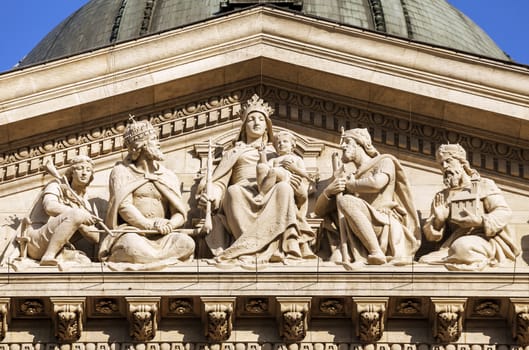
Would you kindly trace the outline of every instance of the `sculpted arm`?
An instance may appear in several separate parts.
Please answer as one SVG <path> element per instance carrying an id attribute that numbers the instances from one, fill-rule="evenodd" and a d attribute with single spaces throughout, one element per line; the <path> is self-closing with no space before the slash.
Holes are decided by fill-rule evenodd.
<path id="1" fill-rule="evenodd" d="M 138 228 L 147 230 L 153 228 L 153 221 L 147 218 L 134 206 L 132 194 L 128 194 L 124 199 L 119 206 L 118 212 L 122 219 L 130 225 Z"/>
<path id="2" fill-rule="evenodd" d="M 496 193 L 486 197 L 483 202 L 484 206 L 485 214 L 482 215 L 483 224 L 483 228 L 486 235 L 490 237 L 495 236 L 499 232 L 504 229 L 510 220 L 512 215 L 512 211 L 507 204 L 502 194 Z"/>
<path id="3" fill-rule="evenodd" d="M 377 173 L 367 177 L 356 179 L 352 178 L 347 181 L 346 187 L 349 193 L 353 193 L 357 192 L 362 193 L 376 193 L 381 191 L 389 182 L 390 178 L 388 174 L 384 173 Z"/>
<path id="4" fill-rule="evenodd" d="M 426 239 L 430 241 L 438 241 L 442 239 L 444 233 L 446 221 L 448 220 L 449 214 L 449 209 L 448 205 L 445 201 L 444 195 L 442 192 L 438 192 L 435 196 L 432 202 L 431 207 L 431 213 L 425 223 L 423 229 Z"/>
<path id="5" fill-rule="evenodd" d="M 198 203 L 199 207 L 205 208 L 207 201 L 210 201 L 213 209 L 216 210 L 219 208 L 226 188 L 225 182 L 221 180 L 213 182 L 208 190 L 204 187 L 200 193 L 198 199 Z"/>
<path id="6" fill-rule="evenodd" d="M 341 193 L 345 190 L 346 183 L 346 179 L 343 177 L 338 177 L 333 180 L 324 190 L 317 199 L 314 211 L 316 215 L 320 217 L 324 217 L 332 212 L 337 210 L 336 201 L 336 194 Z"/>
<path id="7" fill-rule="evenodd" d="M 43 195 L 43 206 L 46 213 L 50 216 L 56 216 L 72 208 L 71 207 L 61 202 L 60 197 L 61 189 L 59 183 L 53 182 L 46 186 L 44 197 Z"/>
<path id="8" fill-rule="evenodd" d="M 302 158 L 300 157 L 296 157 L 295 161 L 290 160 L 282 162 L 282 166 L 286 169 L 295 174 L 310 180 L 310 177 L 306 170 L 305 165 Z"/>
<path id="9" fill-rule="evenodd" d="M 390 159 L 383 159 L 372 171 L 356 179 L 352 175 L 348 180 L 346 186 L 349 193 L 378 193 L 384 189 L 390 181 L 390 179 L 395 177 L 395 165 Z"/>

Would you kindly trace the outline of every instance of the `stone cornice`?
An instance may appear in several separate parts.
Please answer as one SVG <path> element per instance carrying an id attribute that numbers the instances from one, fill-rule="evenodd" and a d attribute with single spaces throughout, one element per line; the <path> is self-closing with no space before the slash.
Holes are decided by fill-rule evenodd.
<path id="1" fill-rule="evenodd" d="M 529 119 L 529 105 L 527 101 L 529 81 L 528 70 L 524 67 L 475 57 L 383 36 L 306 17 L 275 9 L 259 7 L 191 26 L 65 59 L 1 75 L 0 84 L 11 88 L 1 90 L 0 124 L 3 125 L 70 108 L 77 108 L 81 105 L 190 76 L 208 70 L 234 65 L 259 57 L 332 74 L 342 77 L 443 101 L 467 106 L 524 120 Z M 235 77 L 227 75 L 211 83 L 220 85 L 233 81 Z M 265 66 L 264 75 L 274 76 L 273 68 Z"/>

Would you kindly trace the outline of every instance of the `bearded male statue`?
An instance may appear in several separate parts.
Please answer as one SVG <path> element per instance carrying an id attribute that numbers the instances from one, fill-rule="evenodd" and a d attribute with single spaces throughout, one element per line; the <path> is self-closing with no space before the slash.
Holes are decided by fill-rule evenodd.
<path id="1" fill-rule="evenodd" d="M 125 160 L 117 163 L 110 174 L 109 187 L 110 197 L 106 220 L 107 226 L 114 231 L 114 235 L 107 235 L 102 242 L 99 254 L 101 260 L 113 263 L 136 264 L 148 264 L 147 268 L 154 268 L 192 259 L 195 246 L 194 240 L 189 236 L 177 230 L 185 223 L 186 207 L 180 193 L 180 182 L 176 175 L 160 163 L 164 158 L 156 131 L 148 121 L 134 121 L 126 126 L 124 141 L 128 149 L 128 154 Z M 122 265 L 126 268 L 146 268 Z"/>
<path id="2" fill-rule="evenodd" d="M 439 250 L 421 257 L 420 262 L 432 264 L 444 264 L 449 270 L 480 270 L 487 266 L 493 266 L 506 263 L 512 263 L 520 252 L 520 247 L 508 225 L 512 213 L 500 190 L 492 180 L 481 178 L 477 171 L 471 168 L 466 158 L 466 151 L 458 144 L 444 144 L 439 147 L 436 157 L 443 173 L 443 182 L 446 187 L 435 195 L 431 205 L 431 213 L 423 227 L 425 238 L 431 241 L 440 241 L 445 240 Z"/>

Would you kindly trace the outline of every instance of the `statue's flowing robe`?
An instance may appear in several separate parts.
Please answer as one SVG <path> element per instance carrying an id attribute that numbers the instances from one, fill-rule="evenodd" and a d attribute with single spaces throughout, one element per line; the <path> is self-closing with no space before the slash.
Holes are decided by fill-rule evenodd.
<path id="1" fill-rule="evenodd" d="M 349 205 L 352 201 L 361 200 L 369 215 L 369 219 L 373 225 L 379 228 L 378 243 L 389 260 L 396 259 L 410 263 L 419 247 L 421 242 L 420 227 L 417 212 L 414 206 L 409 184 L 404 171 L 397 159 L 391 155 L 385 154 L 374 157 L 359 168 L 354 176 L 358 179 L 372 176 L 378 173 L 386 174 L 389 180 L 386 186 L 377 193 L 365 193 L 353 194 L 345 192 L 338 202 L 335 197 L 328 198 L 323 194 L 319 196 L 315 209 L 316 214 L 329 220 L 342 220 L 342 222 L 336 222 L 336 226 L 346 231 L 344 236 L 347 240 L 347 245 L 351 259 L 355 261 L 366 262 L 368 253 L 348 223 L 348 217 L 357 214 Z M 336 215 L 339 210 L 343 216 Z M 348 264 L 353 261 L 343 261 Z"/>
<path id="2" fill-rule="evenodd" d="M 185 217 L 186 213 L 186 208 L 182 200 L 180 192 L 180 181 L 174 173 L 160 165 L 154 174 L 147 175 L 139 170 L 131 163 L 126 160 L 116 164 L 111 173 L 109 183 L 109 204 L 105 223 L 111 229 L 120 229 L 120 232 L 130 229 L 130 233 L 116 233 L 112 236 L 106 235 L 100 245 L 99 256 L 101 260 L 106 261 L 133 263 L 153 263 L 160 262 L 166 259 L 175 260 L 186 260 L 194 255 L 194 240 L 183 233 L 174 232 L 164 235 L 142 236 L 134 232 L 135 228 L 131 227 L 119 216 L 120 205 L 136 190 L 149 182 L 153 184 L 160 193 L 174 209 Z M 140 246 L 154 252 L 148 256 L 133 248 L 132 244 Z M 136 251 L 137 255 L 130 253 Z"/>
<path id="3" fill-rule="evenodd" d="M 482 178 L 477 183 L 477 196 L 481 203 L 483 224 L 481 227 L 467 228 L 461 227 L 449 218 L 438 231 L 434 226 L 434 218 L 433 214 L 425 221 L 424 230 L 425 237 L 429 240 L 436 241 L 446 238 L 439 250 L 421 257 L 421 262 L 433 264 L 445 264 L 449 269 L 458 270 L 473 270 L 480 269 L 488 265 L 495 265 L 515 260 L 520 251 L 519 243 L 515 239 L 514 230 L 507 225 L 511 218 L 512 212 L 505 200 L 500 190 L 492 180 Z M 459 192 L 466 191 L 470 193 L 471 188 L 452 189 L 447 188 L 439 192 L 449 205 L 453 196 Z M 433 213 L 433 202 L 431 212 Z"/>
<path id="4" fill-rule="evenodd" d="M 234 148 L 226 152 L 213 175 L 213 184 L 221 189 L 222 195 L 219 212 L 215 216 L 215 224 L 212 232 L 205 238 L 211 250 L 218 258 L 228 260 L 259 253 L 264 260 L 279 252 L 285 256 L 289 253 L 283 245 L 284 240 L 289 237 L 282 237 L 289 228 L 294 228 L 293 232 L 296 237 L 290 237 L 296 239 L 299 244 L 311 243 L 315 235 L 305 219 L 307 197 L 295 199 L 294 190 L 288 182 L 279 182 L 259 200 L 255 200 L 259 193 L 256 178 L 256 168 L 259 158 L 259 151 L 255 148 L 239 141 Z"/>

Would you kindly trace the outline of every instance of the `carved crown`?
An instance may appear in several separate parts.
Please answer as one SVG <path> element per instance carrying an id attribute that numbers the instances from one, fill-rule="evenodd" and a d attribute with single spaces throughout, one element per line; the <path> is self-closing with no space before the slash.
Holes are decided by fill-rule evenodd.
<path id="1" fill-rule="evenodd" d="M 263 114 L 268 117 L 269 117 L 274 113 L 274 109 L 266 102 L 262 99 L 255 93 L 246 103 L 243 107 L 243 110 L 241 114 L 241 119 L 244 121 L 250 113 L 255 112 L 259 112 Z"/>
<path id="2" fill-rule="evenodd" d="M 125 145 L 128 146 L 138 140 L 145 140 L 152 137 L 156 137 L 157 133 L 155 129 L 149 121 L 145 120 L 137 122 L 132 115 L 131 117 L 131 123 L 128 124 L 123 134 Z"/>

